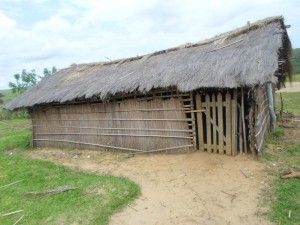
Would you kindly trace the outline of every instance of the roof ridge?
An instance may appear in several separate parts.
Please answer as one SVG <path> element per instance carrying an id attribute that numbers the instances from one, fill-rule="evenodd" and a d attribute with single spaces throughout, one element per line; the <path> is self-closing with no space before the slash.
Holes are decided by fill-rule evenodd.
<path id="1" fill-rule="evenodd" d="M 283 16 L 275 16 L 273 17 L 268 17 L 264 19 L 260 20 L 257 21 L 251 24 L 248 22 L 245 26 L 237 28 L 233 30 L 228 32 L 222 33 L 211 38 L 206 39 L 195 43 L 188 43 L 180 45 L 176 47 L 169 48 L 162 50 L 156 51 L 149 54 L 138 56 L 126 58 L 122 58 L 110 61 L 104 61 L 88 63 L 82 63 L 78 64 L 74 63 L 70 65 L 70 67 L 74 67 L 76 66 L 78 70 L 80 68 L 77 67 L 86 66 L 102 66 L 116 64 L 121 64 L 125 62 L 128 62 L 143 59 L 147 59 L 153 56 L 159 55 L 161 54 L 165 54 L 169 52 L 177 51 L 182 49 L 194 47 L 198 47 L 204 45 L 210 44 L 219 40 L 220 40 L 221 44 L 225 39 L 230 38 L 232 38 L 251 30 L 255 30 L 265 26 L 271 23 L 277 22 L 283 20 Z"/>

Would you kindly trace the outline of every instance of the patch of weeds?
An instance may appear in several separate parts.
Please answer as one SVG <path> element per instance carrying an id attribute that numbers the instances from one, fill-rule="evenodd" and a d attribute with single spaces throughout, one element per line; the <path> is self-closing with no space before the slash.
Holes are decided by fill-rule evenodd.
<path id="1" fill-rule="evenodd" d="M 281 179 L 281 173 L 288 168 L 300 165 L 300 145 L 292 142 L 293 137 L 284 137 L 284 128 L 280 128 L 271 133 L 266 150 L 262 158 L 269 162 L 272 161 L 272 166 L 267 166 L 267 171 L 271 178 L 269 187 L 264 194 L 264 200 L 263 205 L 269 205 L 270 209 L 267 213 L 267 218 L 277 224 L 292 225 L 300 224 L 300 179 L 295 178 L 285 179 Z M 289 138 L 291 141 L 285 140 Z M 289 212 L 291 213 L 289 218 Z"/>
<path id="2" fill-rule="evenodd" d="M 281 140 L 284 135 L 284 129 L 279 127 L 277 129 L 271 132 L 268 140 L 268 143 L 274 144 L 278 144 Z"/>
<path id="3" fill-rule="evenodd" d="M 277 198 L 272 207 L 272 212 L 269 217 L 272 221 L 277 222 L 280 224 L 291 225 L 299 224 L 300 218 L 300 180 L 298 179 L 287 179 L 285 180 L 281 179 L 277 179 L 276 183 L 275 184 L 276 187 L 275 194 Z M 289 212 L 291 209 L 291 216 L 289 219 Z"/>
<path id="4" fill-rule="evenodd" d="M 289 156 L 300 156 L 300 145 L 298 144 L 293 143 L 292 145 L 291 143 L 291 147 L 287 150 L 286 154 Z"/>
<path id="5" fill-rule="evenodd" d="M 263 152 L 263 158 L 268 161 L 274 161 L 278 160 L 278 157 L 277 157 L 273 154 L 269 152 L 267 150 Z"/>

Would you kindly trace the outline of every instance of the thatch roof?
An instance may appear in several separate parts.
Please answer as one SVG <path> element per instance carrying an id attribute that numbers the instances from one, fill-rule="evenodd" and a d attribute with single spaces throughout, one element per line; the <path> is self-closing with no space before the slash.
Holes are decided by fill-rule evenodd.
<path id="1" fill-rule="evenodd" d="M 287 53 L 290 49 L 289 41 L 282 17 L 274 17 L 264 19 L 210 39 L 193 44 L 188 44 L 142 56 L 106 62 L 83 64 L 73 64 L 69 68 L 63 69 L 52 75 L 45 78 L 35 86 L 5 106 L 8 109 L 12 109 L 48 103 L 62 103 L 78 99 L 88 99 L 94 97 L 98 97 L 103 100 L 118 93 L 139 92 L 144 93 L 156 88 L 177 87 L 178 91 L 186 92 L 201 88 L 232 88 L 250 86 L 271 82 L 276 83 L 278 78 L 274 75 L 278 68 L 279 53 L 283 51 Z M 284 55 L 287 61 L 287 54 Z"/>

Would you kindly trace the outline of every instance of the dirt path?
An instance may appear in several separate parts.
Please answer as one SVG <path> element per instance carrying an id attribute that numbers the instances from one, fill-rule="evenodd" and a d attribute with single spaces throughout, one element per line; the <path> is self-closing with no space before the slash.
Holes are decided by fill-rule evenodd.
<path id="1" fill-rule="evenodd" d="M 286 82 L 286 88 L 283 88 L 275 92 L 300 92 L 300 82 Z"/>
<path id="2" fill-rule="evenodd" d="M 132 205 L 125 208 L 111 218 L 110 225 L 138 225 L 142 224 L 149 225 L 188 224 L 225 224 L 229 225 L 242 224 L 271 224 L 257 215 L 259 209 L 257 205 L 259 201 L 261 191 L 267 184 L 268 177 L 263 168 L 263 164 L 249 156 L 242 155 L 234 157 L 204 153 L 199 151 L 192 153 L 175 155 L 169 154 L 141 155 L 130 157 L 124 153 L 66 150 L 44 149 L 30 152 L 27 154 L 33 158 L 49 160 L 73 168 L 78 168 L 100 174 L 113 174 L 127 177 L 141 186 L 142 194 Z M 248 174 L 248 179 L 243 175 L 240 170 Z M 77 159 L 72 158 L 75 154 L 80 154 Z"/>

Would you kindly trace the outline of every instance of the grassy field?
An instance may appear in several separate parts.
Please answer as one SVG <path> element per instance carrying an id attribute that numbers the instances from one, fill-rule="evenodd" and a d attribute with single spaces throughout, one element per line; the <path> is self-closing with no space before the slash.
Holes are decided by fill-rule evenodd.
<path id="1" fill-rule="evenodd" d="M 291 166 L 296 166 L 300 167 L 300 145 L 295 143 L 291 141 L 287 142 L 283 139 L 284 135 L 284 130 L 280 128 L 272 133 L 268 141 L 268 146 L 263 157 L 271 167 L 269 167 L 268 172 L 274 179 L 271 185 L 271 190 L 269 190 L 264 199 L 271 208 L 271 211 L 266 215 L 269 219 L 277 224 L 292 225 L 299 224 L 300 218 L 300 179 L 295 178 L 289 179 L 281 179 L 280 176 L 283 170 L 284 170 Z M 291 216 L 289 219 L 289 211 L 291 211 Z"/>
<path id="2" fill-rule="evenodd" d="M 98 175 L 68 169 L 49 162 L 30 159 L 23 156 L 23 152 L 30 149 L 30 141 L 31 133 L 29 124 L 29 120 L 22 119 L 20 120 L 10 120 L 0 121 L 0 220 L 0 224 L 13 224 L 21 218 L 20 224 L 91 224 L 107 224 L 111 215 L 115 212 L 131 202 L 140 192 L 140 188 L 135 184 L 127 179 L 121 177 L 105 176 L 96 176 Z M 64 186 L 73 187 L 76 189 L 57 194 L 41 196 L 30 196 L 25 193 L 32 192 L 40 192 L 51 189 L 56 189 Z M 5 216 L 6 213 L 24 210 L 17 213 Z M 5 186 L 9 184 L 13 185 Z"/>
<path id="3" fill-rule="evenodd" d="M 300 74 L 294 74 L 292 77 L 292 82 L 300 82 Z"/>
<path id="4" fill-rule="evenodd" d="M 300 92 L 291 92 L 289 93 L 282 93 L 283 101 L 283 111 L 288 112 L 294 113 L 295 114 L 300 115 Z M 280 94 L 278 93 L 276 93 L 275 98 L 275 104 L 276 110 L 280 110 L 281 106 L 280 99 Z"/>
<path id="5" fill-rule="evenodd" d="M 269 190 L 267 200 L 268 204 L 271 208 L 271 212 L 269 212 L 268 217 L 270 220 L 276 222 L 276 224 L 293 225 L 300 224 L 300 179 L 295 178 L 291 179 L 281 179 L 280 174 L 283 170 L 291 166 L 295 166 L 300 168 L 300 144 L 295 142 L 294 143 L 296 137 L 284 135 L 284 128 L 279 128 L 271 134 L 268 140 L 267 147 L 263 158 L 267 161 L 268 165 L 273 165 L 268 170 L 269 173 L 274 179 L 271 190 Z M 300 92 L 293 93 L 282 93 L 284 101 L 284 111 L 300 115 Z M 276 95 L 276 106 L 278 110 L 280 107 L 280 101 L 279 94 Z M 291 218 L 288 217 L 289 211 L 291 211 Z"/>

